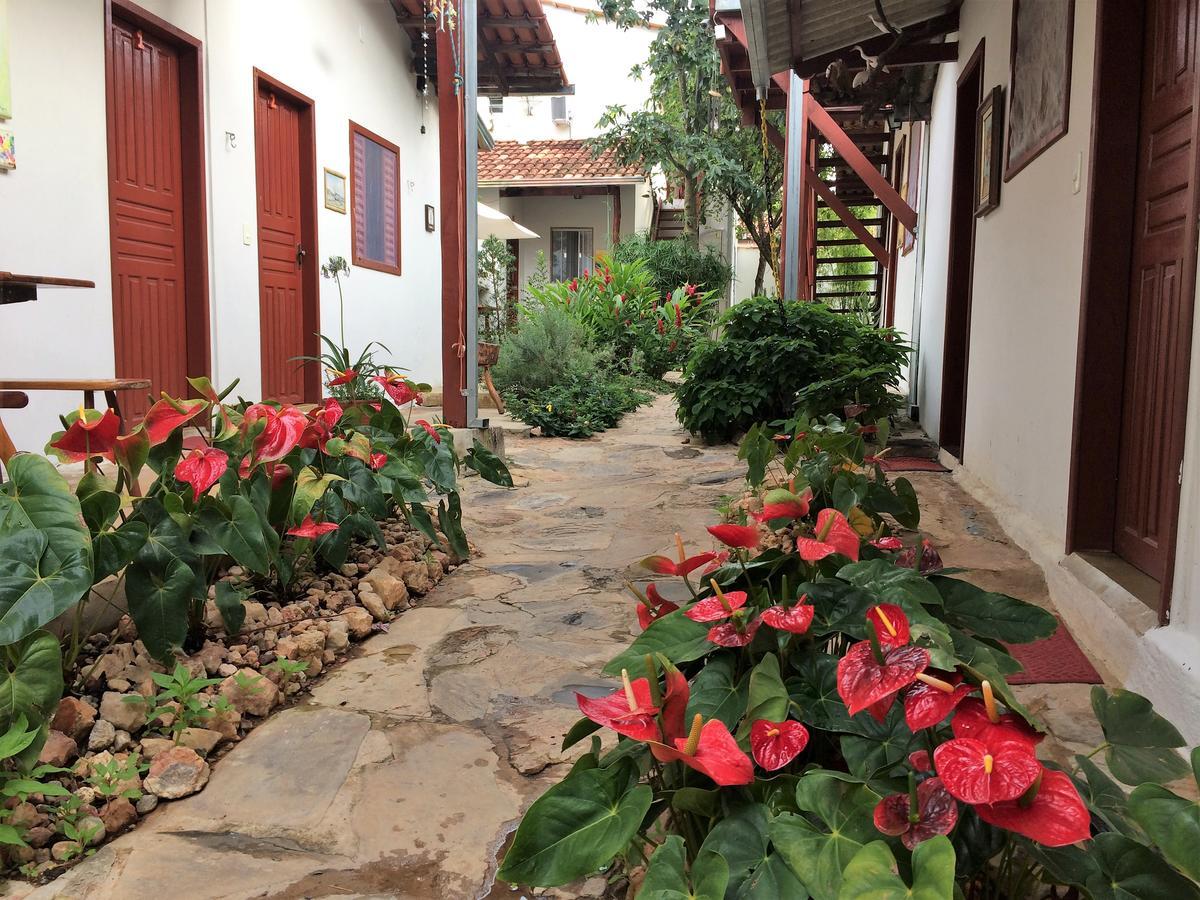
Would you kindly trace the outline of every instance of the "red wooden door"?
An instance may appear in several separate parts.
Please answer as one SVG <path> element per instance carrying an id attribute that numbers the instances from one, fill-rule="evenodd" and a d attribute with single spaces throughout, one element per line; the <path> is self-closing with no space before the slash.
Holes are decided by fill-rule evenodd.
<path id="1" fill-rule="evenodd" d="M 256 91 L 255 119 L 262 381 L 264 398 L 284 402 L 297 403 L 306 401 L 303 369 L 296 358 L 306 353 L 304 296 L 305 258 L 308 252 L 302 212 L 302 107 L 260 81 Z"/>
<path id="2" fill-rule="evenodd" d="M 1120 556 L 1156 579 L 1164 579 L 1177 507 L 1178 479 L 1183 450 L 1174 418 L 1187 384 L 1191 306 L 1194 285 L 1186 282 L 1187 258 L 1196 254 L 1192 222 L 1195 212 L 1196 123 L 1194 105 L 1198 0 L 1147 0 L 1135 215 L 1114 546 Z"/>
<path id="3" fill-rule="evenodd" d="M 155 397 L 161 390 L 179 398 L 188 394 L 183 179 L 179 60 L 176 48 L 118 19 L 111 26 L 110 198 L 112 233 L 114 329 L 116 376 L 150 379 Z M 125 414 L 140 418 L 148 408 L 146 396 L 132 391 L 123 401 Z"/>

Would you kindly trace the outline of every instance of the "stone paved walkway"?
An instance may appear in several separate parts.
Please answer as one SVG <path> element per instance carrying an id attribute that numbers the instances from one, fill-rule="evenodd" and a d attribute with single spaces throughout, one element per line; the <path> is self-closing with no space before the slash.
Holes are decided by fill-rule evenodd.
<path id="1" fill-rule="evenodd" d="M 492 882 L 495 855 L 524 807 L 558 777 L 559 742 L 577 716 L 572 692 L 602 684 L 595 673 L 632 637 L 633 605 L 621 586 L 638 558 L 671 548 L 677 529 L 693 545 L 710 543 L 703 530 L 722 495 L 740 491 L 742 472 L 732 447 L 685 447 L 669 398 L 661 398 L 597 440 L 510 439 L 508 450 L 518 489 L 502 490 L 473 479 L 463 497 L 469 535 L 481 554 L 453 573 L 434 592 L 322 679 L 308 700 L 269 719 L 216 766 L 206 791 L 153 814 L 146 822 L 31 897 L 114 898 L 286 898 L 337 897 L 465 898 L 521 896 Z M 926 529 L 950 564 L 976 567 L 984 584 L 1047 603 L 1040 573 L 948 476 L 914 476 L 926 512 Z M 1071 730 L 1076 706 L 1086 702 L 1086 688 L 1024 688 L 1028 699 L 1050 712 L 1067 742 L 1091 738 Z M 591 884 L 562 896 L 592 895 Z"/>

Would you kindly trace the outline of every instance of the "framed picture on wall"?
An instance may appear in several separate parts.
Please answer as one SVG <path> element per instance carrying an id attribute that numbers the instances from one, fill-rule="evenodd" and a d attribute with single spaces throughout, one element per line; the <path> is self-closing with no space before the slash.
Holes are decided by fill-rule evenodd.
<path id="1" fill-rule="evenodd" d="M 324 204 L 327 209 L 343 214 L 347 213 L 346 198 L 346 175 L 324 168 Z"/>
<path id="2" fill-rule="evenodd" d="M 998 84 L 989 92 L 978 108 L 976 120 L 976 148 L 974 202 L 975 215 L 979 217 L 987 214 L 999 205 L 1001 184 L 1001 148 L 1003 141 L 1003 88 Z"/>
<path id="3" fill-rule="evenodd" d="M 433 205 L 426 204 L 424 207 L 425 219 L 425 230 L 431 233 L 435 231 L 436 225 L 436 218 L 435 209 Z"/>
<path id="4" fill-rule="evenodd" d="M 1014 0 L 1011 33 L 1011 56 L 1009 122 L 1004 180 L 1009 180 L 1068 131 L 1074 16 L 1074 0 Z"/>

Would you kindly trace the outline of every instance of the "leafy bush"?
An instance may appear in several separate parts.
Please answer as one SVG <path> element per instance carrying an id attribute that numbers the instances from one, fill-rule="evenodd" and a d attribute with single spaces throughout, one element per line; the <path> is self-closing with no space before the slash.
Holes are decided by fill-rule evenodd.
<path id="1" fill-rule="evenodd" d="M 679 420 L 690 430 L 712 441 L 727 440 L 757 423 L 784 420 L 799 412 L 813 416 L 855 414 L 871 419 L 892 414 L 898 406 L 901 398 L 894 392 L 908 349 L 893 330 L 876 329 L 817 303 L 780 301 L 759 296 L 735 305 L 721 318 L 719 337 L 700 342 L 684 369 L 685 381 L 677 390 Z"/>
<path id="2" fill-rule="evenodd" d="M 670 293 L 682 285 L 691 283 L 706 292 L 718 296 L 724 294 L 732 278 L 732 270 L 722 256 L 712 246 L 701 250 L 684 239 L 652 240 L 645 232 L 624 239 L 614 247 L 611 255 L 614 263 L 643 262 L 649 271 L 653 288 L 658 295 Z"/>
<path id="3" fill-rule="evenodd" d="M 603 670 L 623 683 L 607 697 L 575 696 L 583 717 L 565 735 L 564 750 L 592 736 L 591 747 L 526 813 L 497 874 L 508 882 L 533 887 L 560 886 L 604 869 L 612 887 L 645 900 L 679 897 L 726 898 L 1011 898 L 1075 896 L 1200 899 L 1200 840 L 1194 801 L 1162 786 L 1189 773 L 1180 733 L 1137 693 L 1094 687 L 1091 699 L 1105 742 L 1066 766 L 1037 757 L 1044 731 L 1005 680 L 1022 668 L 1006 647 L 1049 637 L 1058 626 L 1051 612 L 1009 596 L 985 591 L 947 569 L 918 534 L 907 548 L 893 529 L 917 527 L 920 514 L 907 481 L 890 482 L 865 449 L 860 425 L 817 421 L 785 448 L 760 427 L 749 436 L 742 455 L 750 464 L 752 489 L 732 505 L 733 520 L 709 528 L 724 549 L 645 558 L 644 568 L 682 583 L 678 605 L 655 590 L 635 591 L 642 634 Z M 1200 749 L 1192 751 L 1192 774 L 1200 780 Z"/>
<path id="4" fill-rule="evenodd" d="M 509 396 L 520 396 L 562 384 L 575 375 L 595 368 L 595 355 L 587 346 L 587 334 L 583 324 L 562 305 L 550 303 L 543 305 L 525 305 L 521 307 L 518 331 L 507 336 L 501 347 L 498 363 L 492 368 L 492 376 L 499 389 Z"/>
<path id="5" fill-rule="evenodd" d="M 629 376 L 600 372 L 574 373 L 561 383 L 509 400 L 512 413 L 532 427 L 540 427 L 542 435 L 583 438 L 616 425 L 622 416 L 650 399 L 650 395 L 637 390 L 635 379 Z"/>

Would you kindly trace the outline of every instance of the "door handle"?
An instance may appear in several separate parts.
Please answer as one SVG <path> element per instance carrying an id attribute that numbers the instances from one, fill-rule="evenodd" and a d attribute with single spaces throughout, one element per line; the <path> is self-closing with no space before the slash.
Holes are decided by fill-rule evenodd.
<path id="1" fill-rule="evenodd" d="M 306 252 L 302 245 L 298 244 L 296 250 L 296 261 L 298 267 L 302 267 L 306 257 Z"/>

